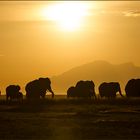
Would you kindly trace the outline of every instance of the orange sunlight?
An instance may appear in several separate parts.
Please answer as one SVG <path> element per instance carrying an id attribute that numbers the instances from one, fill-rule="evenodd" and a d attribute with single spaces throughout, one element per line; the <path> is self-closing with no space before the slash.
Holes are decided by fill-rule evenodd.
<path id="1" fill-rule="evenodd" d="M 41 11 L 42 11 L 41 14 L 42 17 L 47 20 L 53 21 L 58 25 L 61 30 L 68 31 L 74 31 L 78 29 L 82 26 L 84 19 L 84 17 L 88 15 L 88 11 L 89 7 L 88 3 L 82 2 L 59 2 L 57 3 L 48 5 L 47 7 L 43 7 Z"/>

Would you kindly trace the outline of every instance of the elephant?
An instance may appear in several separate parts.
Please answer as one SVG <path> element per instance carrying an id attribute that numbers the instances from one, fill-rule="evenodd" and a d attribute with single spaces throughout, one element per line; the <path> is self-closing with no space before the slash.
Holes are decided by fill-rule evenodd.
<path id="1" fill-rule="evenodd" d="M 140 79 L 130 79 L 127 83 L 125 87 L 126 96 L 129 97 L 140 97 Z"/>
<path id="2" fill-rule="evenodd" d="M 67 95 L 68 99 L 70 97 L 76 97 L 76 87 L 72 86 L 67 90 Z"/>
<path id="3" fill-rule="evenodd" d="M 51 88 L 51 82 L 49 78 L 41 78 L 34 80 L 26 84 L 28 85 L 25 86 L 26 94 L 26 98 L 29 99 L 40 99 L 41 96 L 44 100 L 46 93 L 46 91 L 48 91 L 52 93 L 52 98 L 54 97 L 54 93 Z"/>
<path id="4" fill-rule="evenodd" d="M 94 81 L 84 81 L 80 80 L 82 81 L 78 81 L 75 87 L 70 87 L 67 91 L 67 97 L 76 97 L 91 98 L 93 95 L 96 99 L 95 88 L 94 90 L 95 86 L 93 82 Z"/>
<path id="5" fill-rule="evenodd" d="M 116 93 L 119 92 L 122 97 L 123 97 L 120 86 L 121 85 L 117 82 L 108 82 L 110 83 L 103 82 L 99 87 L 99 93 L 102 99 L 102 97 L 112 98 L 115 98 L 116 97 Z"/>
<path id="6" fill-rule="evenodd" d="M 20 86 L 18 85 L 9 85 L 6 89 L 6 101 L 10 100 L 11 101 L 15 99 L 18 100 L 23 100 L 23 95 L 20 91 Z"/>

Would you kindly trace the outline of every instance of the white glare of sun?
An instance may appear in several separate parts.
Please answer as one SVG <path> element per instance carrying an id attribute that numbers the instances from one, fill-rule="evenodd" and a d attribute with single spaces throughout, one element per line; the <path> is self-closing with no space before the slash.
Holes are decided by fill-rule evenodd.
<path id="1" fill-rule="evenodd" d="M 46 8 L 43 9 L 42 14 L 45 19 L 55 21 L 60 25 L 60 27 L 66 30 L 74 30 L 78 28 L 79 28 L 82 23 L 83 17 L 87 15 L 88 5 L 84 3 L 76 2 L 62 2 L 64 3 L 59 3 L 51 5 L 50 5 Z"/>

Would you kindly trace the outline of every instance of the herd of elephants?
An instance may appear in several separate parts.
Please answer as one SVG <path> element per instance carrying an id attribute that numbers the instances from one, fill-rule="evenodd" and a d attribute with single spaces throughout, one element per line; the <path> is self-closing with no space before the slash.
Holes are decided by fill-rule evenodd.
<path id="1" fill-rule="evenodd" d="M 51 92 L 52 96 L 52 98 L 54 97 L 54 93 L 51 87 L 51 80 L 48 78 L 40 78 L 30 82 L 25 86 L 26 96 L 27 99 L 36 99 L 45 98 L 46 93 L 47 91 Z M 95 85 L 93 81 L 84 81 L 80 80 L 82 81 L 78 81 L 76 85 L 69 88 L 68 87 L 67 93 L 67 97 L 78 98 L 90 98 L 92 97 L 96 99 L 97 97 L 96 93 L 95 92 Z M 111 98 L 115 98 L 117 93 L 118 91 L 122 97 L 123 97 L 120 86 L 121 85 L 117 82 L 108 82 L 110 83 L 103 82 L 99 87 L 99 94 L 102 99 L 102 97 Z M 126 97 L 140 97 L 140 79 L 130 79 L 127 83 L 125 87 Z M 23 100 L 23 95 L 21 91 L 20 93 L 20 86 L 18 85 L 9 85 L 6 89 L 6 100 L 12 101 L 13 99 L 22 100 Z"/>

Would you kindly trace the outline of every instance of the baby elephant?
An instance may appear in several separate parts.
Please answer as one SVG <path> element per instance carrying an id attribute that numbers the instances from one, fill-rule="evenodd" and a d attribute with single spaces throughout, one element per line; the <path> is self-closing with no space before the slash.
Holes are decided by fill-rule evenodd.
<path id="1" fill-rule="evenodd" d="M 9 85 L 6 89 L 6 99 L 7 103 L 9 99 L 11 102 L 13 100 L 17 100 L 22 101 L 23 99 L 23 95 L 20 91 L 20 86 L 18 85 Z"/>

